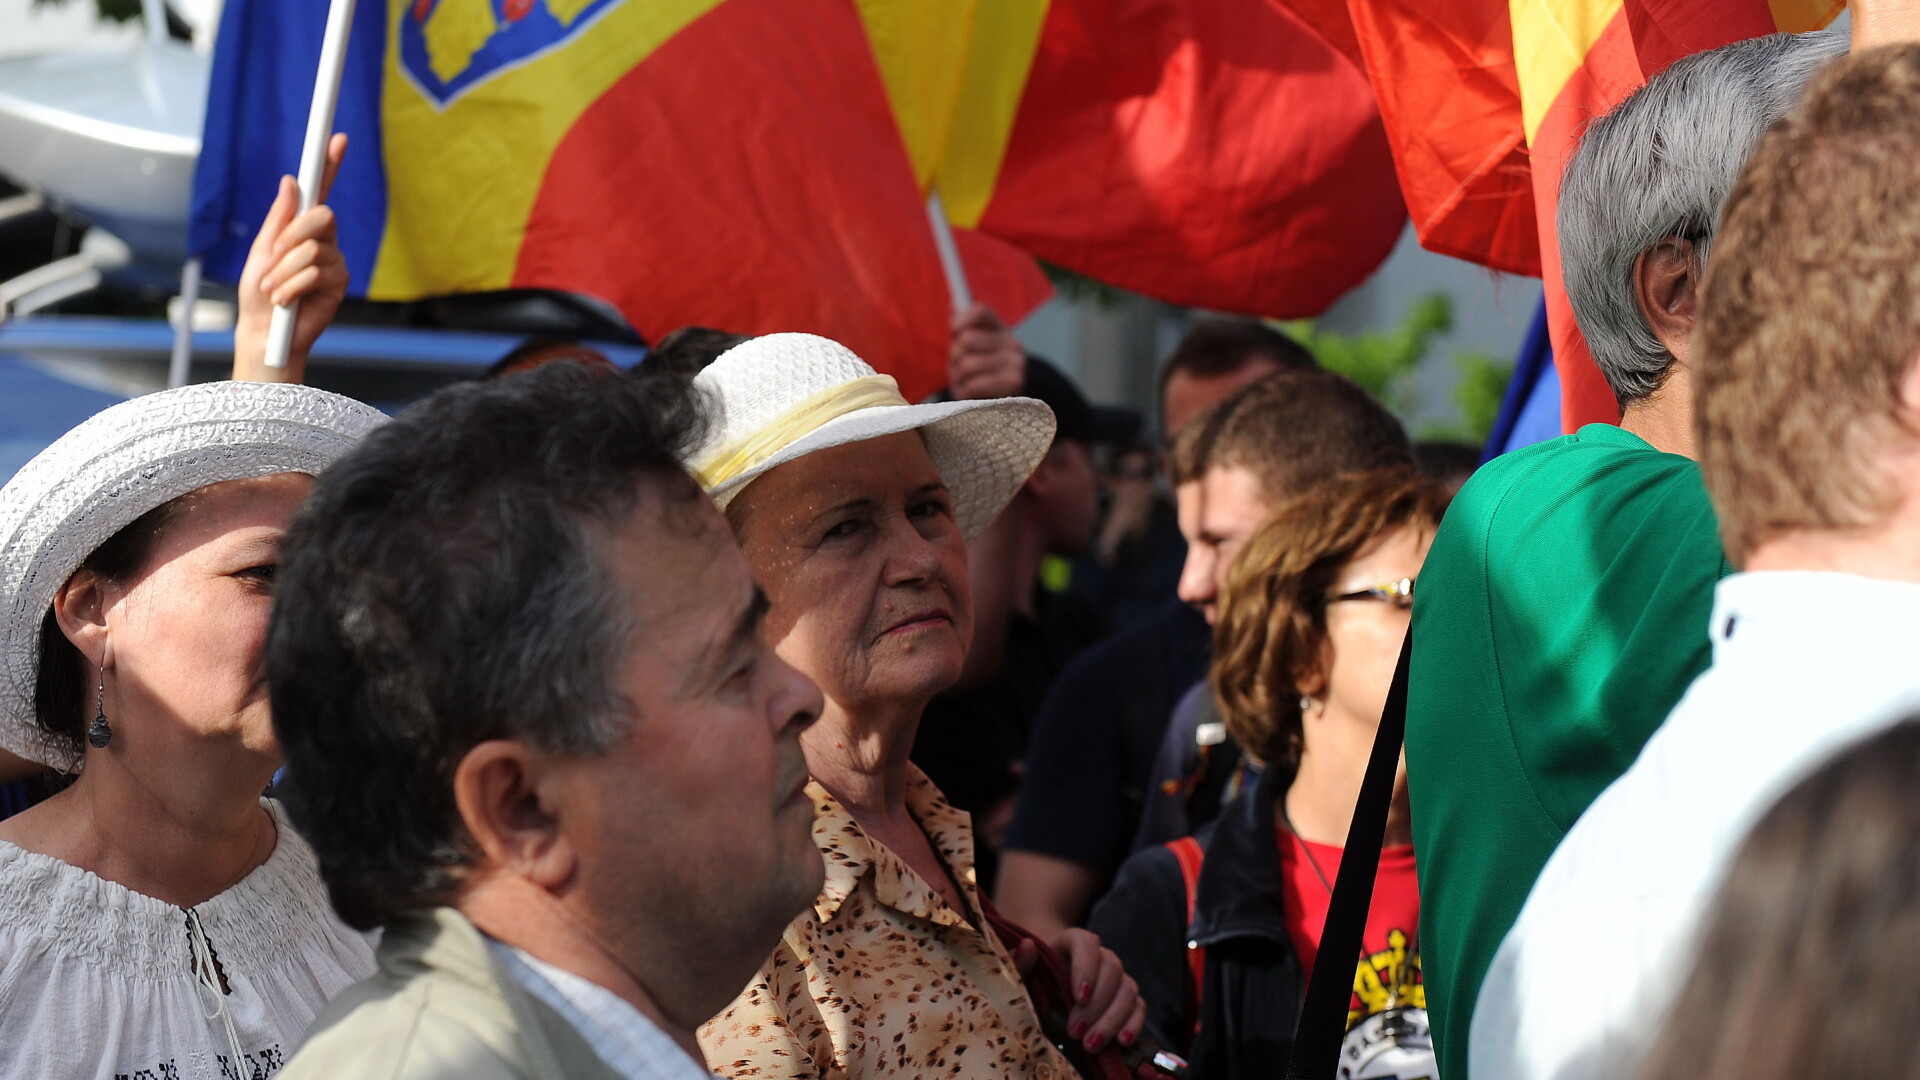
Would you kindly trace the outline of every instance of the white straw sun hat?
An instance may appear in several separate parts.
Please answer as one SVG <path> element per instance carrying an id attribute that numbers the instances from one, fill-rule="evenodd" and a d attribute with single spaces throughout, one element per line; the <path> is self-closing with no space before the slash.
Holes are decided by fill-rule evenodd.
<path id="1" fill-rule="evenodd" d="M 956 523 L 969 541 L 978 536 L 1008 504 L 1051 446 L 1056 424 L 1046 404 L 1027 397 L 908 405 L 894 383 L 837 342 L 810 334 L 780 333 L 751 339 L 723 353 L 693 380 L 720 408 L 714 432 L 688 465 L 703 487 L 723 509 L 747 485 L 767 471 L 812 452 L 913 430 L 922 430 L 930 457 L 953 499 Z"/>
<path id="2" fill-rule="evenodd" d="M 348 398 L 296 384 L 216 382 L 155 393 L 114 405 L 78 425 L 27 463 L 0 491 L 0 746 L 36 762 L 70 771 L 78 762 L 78 751 L 49 739 L 33 718 L 41 629 L 56 592 L 95 549 L 137 518 L 179 496 L 217 482 L 289 472 L 319 474 L 386 418 L 377 410 Z"/>

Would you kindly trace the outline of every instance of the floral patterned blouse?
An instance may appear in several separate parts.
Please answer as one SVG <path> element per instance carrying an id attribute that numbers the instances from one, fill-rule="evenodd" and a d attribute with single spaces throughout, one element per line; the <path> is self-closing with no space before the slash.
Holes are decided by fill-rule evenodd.
<path id="1" fill-rule="evenodd" d="M 984 927 L 973 866 L 973 841 L 969 816 L 951 806 L 931 781 L 914 767 L 906 790 L 906 803 L 967 899 L 968 912 L 955 912 L 935 889 L 892 852 L 868 839 L 847 810 L 815 782 L 807 788 L 817 807 L 813 835 L 826 860 L 825 883 L 814 905 L 786 928 L 783 941 L 741 995 L 699 1032 L 708 1067 L 730 1080 L 799 1078 L 1024 1078 L 1071 1080 L 1078 1075 L 1046 1037 L 1010 956 Z"/>

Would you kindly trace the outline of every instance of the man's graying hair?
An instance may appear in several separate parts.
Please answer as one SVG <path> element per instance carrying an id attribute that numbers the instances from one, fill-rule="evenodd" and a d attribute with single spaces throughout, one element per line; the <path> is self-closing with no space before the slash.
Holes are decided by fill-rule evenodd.
<path id="1" fill-rule="evenodd" d="M 285 537 L 266 657 L 275 728 L 287 761 L 286 805 L 295 824 L 314 847 L 334 905 L 346 922 L 367 929 L 403 910 L 446 901 L 476 854 L 453 799 L 452 774 L 465 753 L 483 740 L 517 739 L 552 753 L 601 753 L 625 731 L 630 717 L 617 689 L 617 666 L 636 628 L 624 591 L 609 575 L 609 540 L 634 513 L 646 513 L 659 529 L 691 526 L 687 513 L 705 500 L 678 462 L 700 440 L 705 423 L 701 406 L 683 380 L 626 378 L 615 372 L 562 363 L 506 378 L 445 388 L 402 413 L 322 475 Z"/>
<path id="2" fill-rule="evenodd" d="M 1759 136 L 1793 106 L 1814 69 L 1847 51 L 1847 36 L 1833 29 L 1801 35 L 1775 34 L 1738 42 L 1678 60 L 1613 110 L 1590 124 L 1565 169 L 1556 221 L 1568 297 L 1593 356 L 1623 408 L 1653 394 L 1663 383 L 1674 359 L 1645 322 L 1634 290 L 1634 265 L 1639 256 L 1671 236 L 1692 241 L 1695 282 L 1704 269 L 1722 208 Z"/>

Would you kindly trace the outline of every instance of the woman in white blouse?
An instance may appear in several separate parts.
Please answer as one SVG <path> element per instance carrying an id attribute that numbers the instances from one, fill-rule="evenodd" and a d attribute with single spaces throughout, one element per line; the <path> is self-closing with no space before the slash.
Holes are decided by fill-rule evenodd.
<path id="1" fill-rule="evenodd" d="M 333 917 L 311 852 L 262 793 L 280 766 L 260 667 L 280 535 L 318 473 L 382 419 L 371 407 L 305 386 L 226 381 L 134 398 L 90 418 L 42 452 L 0 490 L 0 747 L 73 777 L 64 790 L 0 825 L 0 1077 L 261 1077 L 275 1073 L 326 999 L 373 969 L 370 942 Z M 325 207 L 296 220 L 284 189 L 247 267 L 236 370 L 257 367 L 268 301 L 314 294 L 295 337 L 293 373 L 345 289 Z"/>

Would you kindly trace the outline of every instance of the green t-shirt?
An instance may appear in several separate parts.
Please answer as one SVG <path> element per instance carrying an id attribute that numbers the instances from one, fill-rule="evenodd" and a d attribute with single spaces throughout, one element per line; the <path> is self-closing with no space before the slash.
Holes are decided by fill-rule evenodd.
<path id="1" fill-rule="evenodd" d="M 1549 855 L 1593 799 L 1626 769 L 1710 657 L 1708 629 L 1715 582 L 1729 572 L 1698 466 L 1688 458 L 1660 452 L 1619 427 L 1595 424 L 1574 434 L 1507 454 L 1481 467 L 1452 503 L 1421 572 L 1413 620 L 1414 649 L 1406 732 L 1406 754 L 1420 889 L 1423 970 L 1441 1077 L 1467 1080 L 1468 1031 L 1481 980 Z"/>

